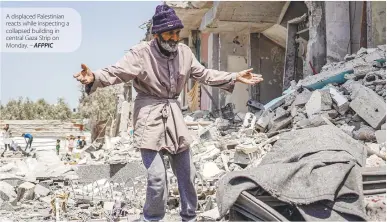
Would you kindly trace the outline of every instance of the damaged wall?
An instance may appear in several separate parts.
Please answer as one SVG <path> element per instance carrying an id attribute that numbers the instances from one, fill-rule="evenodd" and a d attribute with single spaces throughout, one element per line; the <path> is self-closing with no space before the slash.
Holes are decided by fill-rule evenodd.
<path id="1" fill-rule="evenodd" d="M 309 17 L 309 35 L 308 48 L 306 58 L 307 63 L 311 62 L 311 66 L 317 71 L 315 72 L 320 72 L 321 68 L 326 64 L 326 34 L 325 11 L 325 2 L 318 2 L 313 1 L 304 3 L 308 6 L 309 15 L 314 15 Z M 313 74 L 313 71 L 311 67 L 305 64 L 304 69 L 304 76 L 308 76 Z"/>
<path id="2" fill-rule="evenodd" d="M 325 1 L 326 23 L 326 40 L 327 54 L 326 52 L 327 59 L 327 63 L 338 62 L 342 60 L 346 54 L 350 53 L 350 47 L 349 49 L 351 39 L 350 36 L 350 14 L 349 1 L 343 1 L 341 2 L 337 1 Z"/>
<path id="3" fill-rule="evenodd" d="M 250 38 L 251 54 L 251 67 L 254 68 L 255 73 L 259 73 L 263 76 L 264 80 L 263 82 L 256 86 L 251 87 L 251 98 L 264 104 L 281 95 L 282 94 L 283 76 L 285 55 L 285 51 L 283 48 L 276 44 L 266 37 L 258 33 L 252 33 Z"/>
<path id="4" fill-rule="evenodd" d="M 220 65 L 219 70 L 224 71 L 230 71 L 232 72 L 237 70 L 241 71 L 245 68 L 247 68 L 247 62 L 248 60 L 247 55 L 249 44 L 249 37 L 248 33 L 240 33 L 226 32 L 219 34 L 220 42 L 220 57 Z M 221 107 L 225 105 L 230 102 L 236 104 L 235 111 L 247 111 L 246 105 L 248 98 L 248 86 L 241 84 L 236 84 L 234 92 L 232 95 L 222 90 L 220 92 L 220 105 Z M 238 62 L 232 64 L 228 64 L 229 59 L 229 55 L 242 57 L 242 59 L 238 59 Z"/>
<path id="5" fill-rule="evenodd" d="M 372 47 L 377 47 L 375 46 L 386 44 L 386 1 L 372 1 L 371 3 L 372 19 Z"/>
<path id="6" fill-rule="evenodd" d="M 219 34 L 212 33 L 209 35 L 208 44 L 208 68 L 219 70 L 219 54 L 220 53 L 219 46 Z M 219 109 L 219 93 L 220 89 L 215 87 L 210 87 L 212 88 L 210 91 L 212 94 L 214 101 L 214 102 L 217 106 L 218 107 L 211 106 L 211 111 L 213 112 L 218 109 Z"/>

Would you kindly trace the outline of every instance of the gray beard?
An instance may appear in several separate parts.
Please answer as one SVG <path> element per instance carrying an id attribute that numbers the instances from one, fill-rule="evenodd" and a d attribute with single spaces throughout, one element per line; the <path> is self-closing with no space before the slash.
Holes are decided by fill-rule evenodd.
<path id="1" fill-rule="evenodd" d="M 165 41 L 161 39 L 160 40 L 159 42 L 161 47 L 165 50 L 172 53 L 172 52 L 176 52 L 178 48 L 178 43 L 177 43 L 173 46 L 172 46 L 167 42 L 169 41 Z"/>

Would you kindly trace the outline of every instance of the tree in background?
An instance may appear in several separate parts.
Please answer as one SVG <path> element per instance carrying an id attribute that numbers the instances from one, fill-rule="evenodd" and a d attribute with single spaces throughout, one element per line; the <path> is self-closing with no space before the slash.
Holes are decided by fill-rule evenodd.
<path id="1" fill-rule="evenodd" d="M 40 99 L 35 102 L 32 101 L 28 98 L 19 97 L 18 99 L 13 99 L 9 101 L 6 105 L 1 105 L 0 110 L 0 119 L 7 120 L 34 120 L 38 119 L 45 120 L 68 120 L 72 118 L 72 113 L 70 108 L 68 104 L 66 103 L 64 98 L 59 98 L 56 104 L 51 104 L 47 103 L 44 99 Z"/>

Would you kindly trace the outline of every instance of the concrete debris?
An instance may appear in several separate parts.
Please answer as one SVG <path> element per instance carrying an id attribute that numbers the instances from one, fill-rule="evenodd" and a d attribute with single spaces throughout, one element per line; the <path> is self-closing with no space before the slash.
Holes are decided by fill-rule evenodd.
<path id="1" fill-rule="evenodd" d="M 373 91 L 365 86 L 361 86 L 359 90 L 355 94 L 355 99 L 350 103 L 350 107 L 361 117 L 371 126 L 376 129 L 381 127 L 380 126 L 384 123 L 386 119 L 386 104 L 382 97 L 378 95 Z"/>
<path id="2" fill-rule="evenodd" d="M 16 192 L 14 191 L 14 187 L 6 182 L 0 181 L 0 204 L 4 201 L 10 201 L 10 202 L 14 200 L 17 196 L 16 197 Z"/>
<path id="3" fill-rule="evenodd" d="M 209 179 L 214 177 L 222 172 L 217 166 L 214 162 L 207 162 L 203 165 L 202 174 L 205 179 Z"/>
<path id="4" fill-rule="evenodd" d="M 383 195 L 379 195 L 367 196 L 364 198 L 364 202 L 366 210 L 366 213 L 368 221 L 386 221 L 386 196 L 384 193 Z"/>
<path id="5" fill-rule="evenodd" d="M 386 161 L 374 154 L 367 158 L 366 163 L 366 167 L 377 167 L 384 166 L 386 165 Z"/>
<path id="6" fill-rule="evenodd" d="M 51 191 L 47 188 L 39 184 L 38 183 L 35 187 L 34 192 L 37 197 L 43 197 L 47 196 L 50 192 Z"/>
<path id="7" fill-rule="evenodd" d="M 344 124 L 340 126 L 341 131 L 342 130 L 347 134 L 352 137 L 353 137 L 353 132 L 355 128 L 355 126 L 350 126 L 346 124 Z"/>
<path id="8" fill-rule="evenodd" d="M 364 125 L 359 129 L 353 132 L 353 137 L 358 140 L 369 141 L 374 141 L 376 139 L 375 134 L 375 130 L 371 127 Z"/>
<path id="9" fill-rule="evenodd" d="M 386 142 L 386 130 L 377 130 L 376 132 L 375 130 L 375 135 L 377 143 L 381 144 Z"/>
<path id="10" fill-rule="evenodd" d="M 310 118 L 317 114 L 321 113 L 321 112 L 326 110 L 330 110 L 332 105 L 332 99 L 331 99 L 329 91 L 325 90 L 317 90 L 313 92 L 309 100 L 306 104 L 305 106 L 307 115 Z"/>
<path id="11" fill-rule="evenodd" d="M 35 188 L 35 184 L 29 182 L 25 182 L 18 187 L 17 192 L 17 196 L 16 201 L 25 200 L 33 200 L 34 198 L 35 193 L 34 188 Z"/>

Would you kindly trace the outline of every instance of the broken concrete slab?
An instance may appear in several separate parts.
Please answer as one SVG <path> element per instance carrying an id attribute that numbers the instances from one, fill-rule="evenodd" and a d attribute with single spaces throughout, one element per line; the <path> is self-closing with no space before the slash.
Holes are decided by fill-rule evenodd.
<path id="1" fill-rule="evenodd" d="M 240 151 L 236 151 L 234 154 L 232 163 L 238 164 L 239 165 L 243 167 L 247 166 L 250 162 L 250 159 L 248 155 Z"/>
<path id="2" fill-rule="evenodd" d="M 264 131 L 267 127 L 271 119 L 271 117 L 270 112 L 264 112 L 258 119 L 256 123 L 258 128 L 262 131 Z"/>
<path id="3" fill-rule="evenodd" d="M 336 88 L 330 87 L 329 90 L 331 97 L 334 102 L 337 106 L 337 111 L 342 115 L 343 115 L 348 111 L 349 107 L 349 102 L 345 96 L 344 96 L 335 89 Z"/>
<path id="4" fill-rule="evenodd" d="M 350 102 L 350 107 L 361 117 L 369 124 L 375 129 L 379 129 L 381 125 L 385 122 L 386 118 L 386 104 L 382 97 L 378 95 L 373 91 L 364 86 L 361 85 L 358 90 L 354 94 L 354 100 Z"/>
<path id="5" fill-rule="evenodd" d="M 87 183 L 89 182 L 96 181 L 102 179 L 110 179 L 115 182 L 121 182 L 121 180 L 125 180 L 132 179 L 136 177 L 145 175 L 146 170 L 142 163 L 136 162 L 132 162 L 125 164 L 113 164 L 85 165 L 77 166 L 76 172 L 79 177 L 79 181 Z"/>
<path id="6" fill-rule="evenodd" d="M 375 130 L 375 135 L 377 143 L 382 144 L 380 143 L 385 143 L 386 141 L 386 130 L 377 130 L 376 132 Z"/>
<path id="7" fill-rule="evenodd" d="M 272 126 L 270 130 L 268 131 L 271 132 L 272 132 L 280 130 L 285 128 L 289 125 L 290 125 L 293 119 L 294 118 L 290 116 L 290 117 L 279 119 L 281 120 L 275 121 L 274 121 Z"/>
<path id="8" fill-rule="evenodd" d="M 350 126 L 346 124 L 343 125 L 339 127 L 339 128 L 345 132 L 347 134 L 352 137 L 353 137 L 353 132 L 355 128 L 355 126 Z"/>
<path id="9" fill-rule="evenodd" d="M 305 106 L 307 115 L 310 118 L 314 115 L 321 113 L 321 111 L 328 110 L 330 110 L 332 105 L 332 100 L 330 96 L 330 94 L 328 90 L 317 90 L 313 92 L 309 100 L 306 104 Z"/>
<path id="10" fill-rule="evenodd" d="M 37 184 L 34 189 L 35 195 L 38 197 L 43 197 L 47 196 L 50 192 L 51 191 L 47 188 L 39 184 Z"/>
<path id="11" fill-rule="evenodd" d="M 297 95 L 294 101 L 293 105 L 296 106 L 304 105 L 309 101 L 312 94 L 312 92 L 305 88 L 303 88 L 303 91 L 301 93 L 297 94 Z"/>
<path id="12" fill-rule="evenodd" d="M 5 201 L 13 201 L 17 196 L 16 192 L 15 191 L 13 186 L 5 182 L 1 181 L 0 182 L 0 202 Z"/>
<path id="13" fill-rule="evenodd" d="M 354 131 L 353 134 L 354 138 L 358 140 L 369 141 L 374 141 L 376 139 L 375 135 L 375 131 L 372 127 L 366 126 L 361 126 L 358 130 Z"/>
<path id="14" fill-rule="evenodd" d="M 219 174 L 222 172 L 214 162 L 207 162 L 203 164 L 202 174 L 205 179 L 210 179 Z"/>
<path id="15" fill-rule="evenodd" d="M 34 198 L 34 192 L 35 184 L 29 182 L 25 182 L 18 187 L 17 192 L 17 196 L 16 200 L 17 202 L 21 200 L 33 200 Z"/>
<path id="16" fill-rule="evenodd" d="M 366 159 L 366 167 L 376 167 L 385 166 L 386 164 L 386 163 L 383 159 L 379 157 L 375 154 L 373 155 L 372 155 Z"/>

